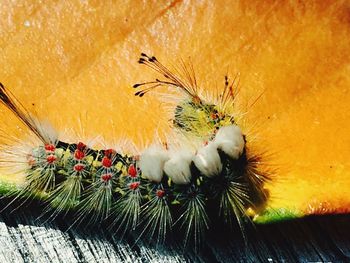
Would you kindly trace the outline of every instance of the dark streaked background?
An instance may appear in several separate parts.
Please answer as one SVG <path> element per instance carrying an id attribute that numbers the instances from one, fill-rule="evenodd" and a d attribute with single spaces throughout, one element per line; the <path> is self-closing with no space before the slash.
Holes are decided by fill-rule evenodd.
<path id="1" fill-rule="evenodd" d="M 118 234 L 113 234 L 106 226 L 76 227 L 70 228 L 66 220 L 58 218 L 51 222 L 42 218 L 38 220 L 38 211 L 29 207 L 11 213 L 7 210 L 2 212 L 0 218 L 0 262 L 350 262 L 350 215 L 316 216 L 301 219 L 266 225 L 257 225 L 247 230 L 247 245 L 242 239 L 240 234 L 235 230 L 229 231 L 223 227 L 214 229 L 208 234 L 201 249 L 197 251 L 192 248 L 183 249 L 179 240 L 170 242 L 163 246 L 148 244 L 141 240 L 135 245 L 133 236 L 120 241 Z"/>

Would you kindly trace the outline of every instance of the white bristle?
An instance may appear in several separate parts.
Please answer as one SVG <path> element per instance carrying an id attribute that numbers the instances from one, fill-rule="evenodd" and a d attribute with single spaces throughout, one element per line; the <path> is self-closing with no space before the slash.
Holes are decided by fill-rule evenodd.
<path id="1" fill-rule="evenodd" d="M 209 144 L 199 149 L 193 160 L 195 165 L 204 176 L 210 177 L 218 175 L 222 170 L 222 165 L 220 157 L 217 150 L 217 146 L 215 143 L 211 142 Z"/>
<path id="2" fill-rule="evenodd" d="M 225 126 L 220 128 L 217 133 L 213 142 L 217 145 L 218 149 L 222 150 L 224 152 L 233 159 L 238 159 L 242 153 L 244 149 L 245 142 L 240 128 L 236 125 L 228 125 L 230 126 Z"/>
<path id="3" fill-rule="evenodd" d="M 194 155 L 189 151 L 185 150 L 181 150 L 181 151 L 172 152 L 170 155 L 170 159 L 165 163 L 164 167 L 164 171 L 172 180 L 175 184 L 187 184 L 190 182 L 191 176 L 190 166 Z"/>
<path id="4" fill-rule="evenodd" d="M 139 164 L 138 164 L 142 172 L 142 175 L 150 180 L 155 182 L 159 182 L 162 180 L 164 163 L 169 159 L 168 154 L 168 152 L 164 150 L 161 146 L 155 145 L 151 146 L 145 150 L 143 152 L 140 156 Z"/>
<path id="5" fill-rule="evenodd" d="M 47 143 L 53 143 L 57 141 L 58 139 L 58 135 L 57 131 L 52 125 L 49 121 L 45 120 L 40 120 L 36 117 L 34 116 L 30 116 L 31 120 L 32 120 L 33 124 L 42 135 L 45 139 Z"/>
<path id="6" fill-rule="evenodd" d="M 43 144 L 37 137 L 30 133 L 24 136 L 24 139 L 16 138 L 10 135 L 7 136 L 10 143 L 11 144 L 5 145 L 1 145 L 0 150 L 0 177 L 3 175 L 9 175 L 19 178 L 25 178 L 26 174 L 26 171 L 30 168 L 29 161 L 33 153 L 33 150 Z"/>

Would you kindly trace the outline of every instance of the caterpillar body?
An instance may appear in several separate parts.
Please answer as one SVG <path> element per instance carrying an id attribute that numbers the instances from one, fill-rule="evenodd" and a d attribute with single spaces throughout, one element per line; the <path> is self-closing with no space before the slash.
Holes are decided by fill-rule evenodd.
<path id="1" fill-rule="evenodd" d="M 200 96 L 192 66 L 182 65 L 184 79 L 172 72 L 155 58 L 142 53 L 139 62 L 158 72 L 163 79 L 140 83 L 133 86 L 136 90 L 135 95 L 140 97 L 157 88 L 164 86 L 177 89 L 186 95 L 173 109 L 172 128 L 185 137 L 199 142 L 195 148 L 185 147 L 172 148 L 168 142 L 150 145 L 140 153 L 125 152 L 114 149 L 97 149 L 82 142 L 68 143 L 57 136 L 33 117 L 1 83 L 0 90 L 0 101 L 16 115 L 28 128 L 35 139 L 33 144 L 20 151 L 13 150 L 15 146 L 8 144 L 1 146 L 1 165 L 11 164 L 21 167 L 20 171 L 25 177 L 25 183 L 17 196 L 26 199 L 39 196 L 46 204 L 51 216 L 63 215 L 68 211 L 74 213 L 76 223 L 84 220 L 94 224 L 101 224 L 108 219 L 113 230 L 122 235 L 131 231 L 138 231 L 141 236 L 146 235 L 158 242 L 163 242 L 168 234 L 174 229 L 181 229 L 184 235 L 185 245 L 192 239 L 197 245 L 213 222 L 212 215 L 229 224 L 237 224 L 244 233 L 244 223 L 264 209 L 269 196 L 264 186 L 270 178 L 270 174 L 260 170 L 259 164 L 261 157 L 249 151 L 246 143 L 249 139 L 242 133 L 231 110 L 234 105 L 235 93 L 233 85 L 225 76 L 225 85 L 216 102 L 208 102 Z"/>

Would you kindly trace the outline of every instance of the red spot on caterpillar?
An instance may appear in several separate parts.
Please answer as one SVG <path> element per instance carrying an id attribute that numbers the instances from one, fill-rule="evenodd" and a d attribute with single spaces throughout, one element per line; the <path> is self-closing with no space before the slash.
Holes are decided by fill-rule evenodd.
<path id="1" fill-rule="evenodd" d="M 49 157 L 48 155 L 46 159 L 49 164 L 51 164 L 55 162 L 57 158 L 55 155 L 50 154 Z"/>
<path id="2" fill-rule="evenodd" d="M 84 143 L 80 142 L 77 144 L 77 150 L 82 151 L 86 148 L 86 145 Z"/>
<path id="3" fill-rule="evenodd" d="M 110 180 L 111 180 L 112 176 L 112 174 L 110 173 L 106 173 L 108 174 L 102 174 L 101 177 L 102 181 L 107 182 Z"/>
<path id="4" fill-rule="evenodd" d="M 141 182 L 134 182 L 129 184 L 129 188 L 132 190 L 135 190 L 139 187 L 140 183 Z"/>
<path id="5" fill-rule="evenodd" d="M 165 196 L 165 191 L 161 189 L 158 189 L 156 192 L 157 197 L 162 198 Z"/>
<path id="6" fill-rule="evenodd" d="M 105 157 L 102 159 L 102 163 L 103 167 L 108 168 L 112 166 L 112 162 L 111 159 L 107 158 L 109 157 Z"/>
<path id="7" fill-rule="evenodd" d="M 83 151 L 76 149 L 78 150 L 75 150 L 74 154 L 74 158 L 77 160 L 81 160 L 85 157 L 85 153 Z"/>
<path id="8" fill-rule="evenodd" d="M 86 165 L 81 164 L 77 164 L 74 166 L 74 170 L 78 172 L 80 172 L 84 170 L 85 166 Z"/>
<path id="9" fill-rule="evenodd" d="M 49 152 L 54 152 L 55 150 L 55 146 L 52 144 L 45 144 L 45 150 Z"/>
<path id="10" fill-rule="evenodd" d="M 108 149 L 104 151 L 104 156 L 110 158 L 111 158 L 112 154 L 115 154 L 116 152 L 116 151 L 112 149 Z"/>
<path id="11" fill-rule="evenodd" d="M 212 112 L 210 115 L 211 119 L 215 120 L 219 117 L 218 116 L 217 114 Z"/>
<path id="12" fill-rule="evenodd" d="M 128 169 L 128 173 L 130 177 L 134 178 L 137 177 L 137 171 L 134 165 L 130 165 Z"/>

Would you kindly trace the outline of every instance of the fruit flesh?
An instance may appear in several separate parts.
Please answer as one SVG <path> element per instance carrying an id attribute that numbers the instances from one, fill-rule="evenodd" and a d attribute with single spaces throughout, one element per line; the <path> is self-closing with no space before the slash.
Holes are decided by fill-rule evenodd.
<path id="1" fill-rule="evenodd" d="M 237 100 L 237 110 L 246 114 L 239 121 L 252 149 L 268 153 L 267 164 L 274 172 L 274 182 L 267 186 L 271 195 L 269 206 L 275 209 L 283 208 L 303 214 L 333 212 L 349 212 L 350 202 L 348 191 L 350 184 L 350 125 L 349 121 L 350 81 L 350 1 L 266 1 L 262 2 L 250 1 L 207 1 L 190 3 L 179 1 L 150 2 L 130 1 L 126 4 L 110 3 L 106 4 L 99 1 L 80 1 L 43 3 L 39 1 L 3 1 L 0 5 L 1 17 L 7 17 L 0 21 L 1 81 L 29 110 L 37 113 L 40 118 L 50 120 L 59 131 L 69 127 L 79 133 L 76 137 L 84 139 L 102 135 L 106 141 L 113 142 L 124 134 L 142 148 L 145 141 L 152 139 L 156 130 L 165 133 L 169 130 L 169 115 L 164 114 L 164 104 L 155 96 L 146 96 L 141 99 L 133 96 L 132 84 L 155 77 L 148 69 L 136 63 L 140 52 L 156 55 L 164 64 L 171 65 L 190 56 L 201 88 L 211 91 L 224 86 L 224 75 L 228 73 L 232 77 L 240 72 L 240 90 Z M 17 128 L 18 122 L 1 106 L 1 129 L 18 136 L 22 134 Z M 16 181 L 15 177 L 1 177 L 5 180 Z"/>

